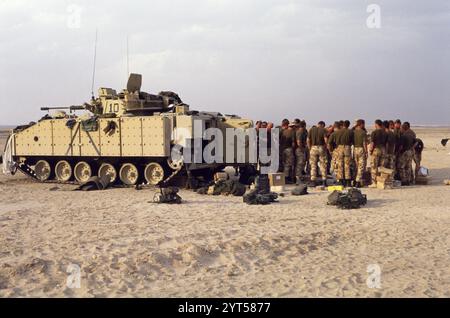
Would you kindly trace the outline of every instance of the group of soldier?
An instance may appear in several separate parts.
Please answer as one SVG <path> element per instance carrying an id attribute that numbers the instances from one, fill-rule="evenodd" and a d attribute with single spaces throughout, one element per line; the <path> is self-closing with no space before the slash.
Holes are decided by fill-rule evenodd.
<path id="1" fill-rule="evenodd" d="M 369 135 L 363 119 L 357 119 L 352 127 L 350 121 L 346 120 L 338 121 L 328 127 L 322 120 L 308 130 L 306 122 L 298 119 L 291 121 L 284 119 L 281 124 L 279 145 L 280 153 L 280 171 L 285 174 L 287 183 L 302 182 L 308 182 L 312 185 L 327 185 L 327 176 L 334 174 L 338 184 L 348 187 L 352 186 L 361 187 L 368 185 L 376 186 L 379 167 L 393 169 L 396 179 L 401 181 L 402 186 L 413 184 L 420 168 L 421 154 L 424 146 L 422 141 L 416 137 L 408 122 L 403 123 L 399 120 L 375 120 L 373 130 Z M 259 123 L 259 127 L 270 129 L 274 125 Z M 369 158 L 370 177 L 367 173 L 367 166 Z M 415 171 L 413 172 L 412 165 L 415 161 Z"/>

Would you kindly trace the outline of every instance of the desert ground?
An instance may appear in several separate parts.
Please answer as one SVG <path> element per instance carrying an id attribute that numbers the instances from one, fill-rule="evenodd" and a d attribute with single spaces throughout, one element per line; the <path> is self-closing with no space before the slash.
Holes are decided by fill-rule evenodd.
<path id="1" fill-rule="evenodd" d="M 422 297 L 450 297 L 450 186 L 443 185 L 443 180 L 450 178 L 450 149 L 440 145 L 441 138 L 450 138 L 450 128 L 414 128 L 424 142 L 423 165 L 430 169 L 432 180 L 430 185 L 387 190 L 363 189 L 368 198 L 368 205 L 358 210 L 341 210 L 326 205 L 327 192 L 313 189 L 309 195 L 298 197 L 287 195 L 278 203 L 267 206 L 247 206 L 240 197 L 204 196 L 185 190 L 180 193 L 185 202 L 181 206 L 150 204 L 154 191 L 149 189 L 139 191 L 129 188 L 119 188 L 90 192 L 72 191 L 73 185 L 57 185 L 57 191 L 50 191 L 56 184 L 39 184 L 19 173 L 14 176 L 0 175 L 0 297 L 182 297 Z M 380 266 L 380 288 L 368 288 L 368 267 L 374 264 Z M 80 267 L 80 288 L 68 288 L 67 283 L 72 263 Z M 3 132 L 0 143 L 1 152 L 7 135 Z"/>

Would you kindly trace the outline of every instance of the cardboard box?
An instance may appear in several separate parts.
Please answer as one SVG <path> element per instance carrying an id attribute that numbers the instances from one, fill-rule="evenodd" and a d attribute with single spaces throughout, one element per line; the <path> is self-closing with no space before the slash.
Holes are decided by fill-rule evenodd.
<path id="1" fill-rule="evenodd" d="M 270 186 L 284 186 L 285 184 L 285 175 L 282 173 L 271 173 L 273 174 L 269 174 L 269 182 Z"/>
<path id="2" fill-rule="evenodd" d="M 378 182 L 377 180 L 377 188 L 383 190 L 388 189 L 392 189 L 392 184 L 390 183 L 382 182 Z"/>
<path id="3" fill-rule="evenodd" d="M 285 186 L 283 185 L 279 185 L 281 186 L 271 186 L 270 189 L 271 192 L 280 193 L 285 191 Z"/>

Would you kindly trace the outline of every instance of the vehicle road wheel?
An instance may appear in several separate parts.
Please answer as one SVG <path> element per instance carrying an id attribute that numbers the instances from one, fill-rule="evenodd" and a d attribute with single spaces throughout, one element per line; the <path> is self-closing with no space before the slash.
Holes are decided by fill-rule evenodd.
<path id="1" fill-rule="evenodd" d="M 137 183 L 139 176 L 139 172 L 137 168 L 134 164 L 128 163 L 124 163 L 126 164 L 123 164 L 119 172 L 119 176 L 121 181 L 126 185 L 134 185 Z"/>
<path id="2" fill-rule="evenodd" d="M 180 170 L 183 165 L 183 160 L 182 158 L 175 160 L 168 158 L 167 161 L 168 166 L 172 169 L 175 170 Z"/>
<path id="3" fill-rule="evenodd" d="M 155 185 L 162 181 L 164 178 L 164 169 L 159 163 L 153 162 L 146 165 L 144 173 L 145 178 L 148 183 L 148 184 Z"/>
<path id="4" fill-rule="evenodd" d="M 39 181 L 45 181 L 49 179 L 51 175 L 52 170 L 50 165 L 48 161 L 44 160 L 39 160 L 36 164 L 34 169 L 36 176 Z"/>
<path id="5" fill-rule="evenodd" d="M 91 167 L 87 162 L 81 161 L 75 165 L 74 172 L 74 176 L 76 180 L 80 183 L 84 183 L 87 182 L 92 175 L 92 171 Z"/>
<path id="6" fill-rule="evenodd" d="M 72 168 L 69 162 L 65 160 L 62 160 L 57 163 L 55 167 L 55 175 L 57 180 L 60 181 L 65 182 L 69 181 L 72 176 Z"/>
<path id="7" fill-rule="evenodd" d="M 100 167 L 98 171 L 98 177 L 102 178 L 103 176 L 108 175 L 110 176 L 110 183 L 114 183 L 116 181 L 117 177 L 117 171 L 113 165 L 108 163 L 103 163 Z"/>

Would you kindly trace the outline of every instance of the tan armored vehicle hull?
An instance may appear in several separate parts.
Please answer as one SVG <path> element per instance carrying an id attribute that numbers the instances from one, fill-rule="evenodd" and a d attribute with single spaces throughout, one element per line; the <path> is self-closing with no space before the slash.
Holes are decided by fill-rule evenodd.
<path id="1" fill-rule="evenodd" d="M 207 163 L 203 162 L 189 163 L 172 160 L 171 153 L 174 146 L 192 144 L 194 139 L 194 121 L 200 121 L 202 129 L 211 127 L 220 129 L 226 137 L 225 129 L 231 127 L 246 129 L 252 127 L 252 121 L 237 117 L 223 116 L 219 114 L 196 112 L 190 112 L 188 106 L 184 104 L 174 105 L 170 112 L 165 108 L 170 101 L 165 95 L 159 100 L 157 96 L 140 92 L 140 81 L 138 87 L 134 87 L 135 94 L 124 90 L 123 96 L 117 95 L 110 89 L 100 89 L 100 98 L 85 108 L 94 114 L 89 117 L 80 117 L 64 114 L 48 115 L 36 123 L 18 127 L 14 130 L 9 144 L 11 156 L 17 168 L 40 181 L 55 180 L 61 182 L 75 181 L 81 183 L 85 182 L 91 177 L 108 175 L 112 182 L 120 182 L 127 185 L 133 185 L 139 182 L 157 184 L 181 170 L 191 171 L 201 169 L 217 170 L 227 165 L 242 166 L 248 165 L 248 162 L 226 162 L 227 154 L 224 150 L 222 163 Z M 162 100 L 163 106 L 156 104 Z"/>

